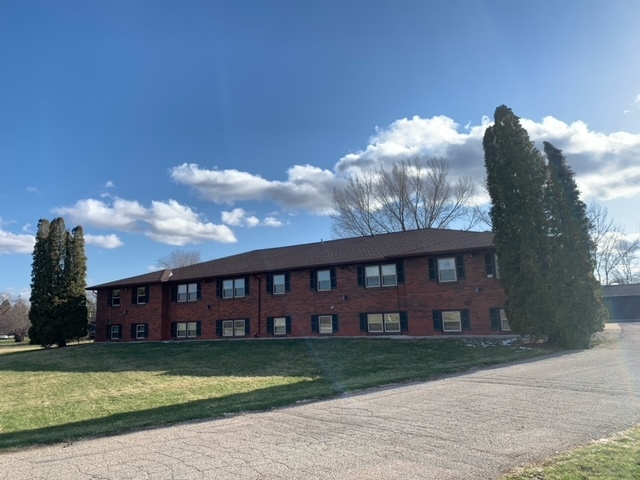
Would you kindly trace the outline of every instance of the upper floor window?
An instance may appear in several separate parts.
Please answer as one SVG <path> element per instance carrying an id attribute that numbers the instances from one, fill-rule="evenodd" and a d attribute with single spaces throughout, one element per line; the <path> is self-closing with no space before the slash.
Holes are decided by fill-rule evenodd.
<path id="1" fill-rule="evenodd" d="M 464 255 L 456 255 L 458 256 L 442 257 L 433 257 L 429 258 L 429 276 L 431 280 L 436 280 L 442 283 L 455 282 L 466 277 L 465 276 Z"/>
<path id="2" fill-rule="evenodd" d="M 198 301 L 199 287 L 197 283 L 190 283 L 188 284 L 179 284 L 177 287 L 177 302 L 185 302 Z"/>
<path id="3" fill-rule="evenodd" d="M 493 252 L 485 252 L 485 258 L 486 274 L 487 278 L 500 278 L 499 267 L 498 265 L 497 254 Z"/>
<path id="4" fill-rule="evenodd" d="M 288 271 L 283 273 L 271 274 L 271 273 L 267 275 L 266 289 L 267 293 L 276 294 L 283 294 L 290 291 L 290 275 Z"/>
<path id="5" fill-rule="evenodd" d="M 136 290 L 135 303 L 138 304 L 143 304 L 147 303 L 148 295 L 148 287 L 137 287 Z"/>
<path id="6" fill-rule="evenodd" d="M 119 289 L 115 289 L 111 291 L 111 305 L 114 306 L 120 306 L 121 302 L 121 290 Z"/>
<path id="7" fill-rule="evenodd" d="M 394 286 L 404 282 L 403 263 L 401 262 L 396 263 L 375 265 L 359 266 L 358 269 L 358 285 L 368 287 L 366 288 Z"/>
<path id="8" fill-rule="evenodd" d="M 223 280 L 222 298 L 245 297 L 245 278 L 239 278 L 237 279 L 231 279 Z"/>
<path id="9" fill-rule="evenodd" d="M 337 287 L 336 275 L 334 267 L 329 269 L 311 270 L 310 273 L 310 289 L 316 291 L 329 291 L 332 289 L 338 288 Z"/>

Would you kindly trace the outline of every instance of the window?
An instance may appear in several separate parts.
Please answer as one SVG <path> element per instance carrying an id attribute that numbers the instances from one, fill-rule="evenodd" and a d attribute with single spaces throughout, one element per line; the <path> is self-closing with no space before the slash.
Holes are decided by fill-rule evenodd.
<path id="1" fill-rule="evenodd" d="M 137 287 L 136 292 L 136 304 L 143 304 L 147 303 L 147 287 Z"/>
<path id="2" fill-rule="evenodd" d="M 121 325 L 111 325 L 109 331 L 109 338 L 112 340 L 117 340 L 121 339 L 121 335 L 122 327 Z"/>
<path id="3" fill-rule="evenodd" d="M 396 264 L 386 264 L 384 265 L 374 265 L 365 267 L 365 285 L 367 288 L 383 286 L 393 286 L 397 285 Z"/>
<path id="4" fill-rule="evenodd" d="M 320 334 L 329 334 L 333 333 L 333 321 L 332 316 L 328 315 L 322 315 L 318 317 L 318 325 L 319 329 L 318 330 Z"/>
<path id="5" fill-rule="evenodd" d="M 507 331 L 511 331 L 510 325 L 504 309 L 502 308 L 490 308 L 491 326 L 492 330 Z"/>
<path id="6" fill-rule="evenodd" d="M 273 334 L 276 335 L 285 335 L 286 333 L 286 318 L 284 317 L 277 317 L 273 319 Z"/>
<path id="7" fill-rule="evenodd" d="M 494 252 L 486 252 L 485 255 L 486 274 L 487 278 L 500 278 L 498 263 L 497 256 Z"/>
<path id="8" fill-rule="evenodd" d="M 460 311 L 446 311 L 442 313 L 442 332 L 460 332 L 462 329 Z"/>
<path id="9" fill-rule="evenodd" d="M 121 293 L 120 289 L 115 289 L 111 291 L 111 305 L 114 306 L 120 306 L 121 302 Z"/>
<path id="10" fill-rule="evenodd" d="M 286 290 L 285 274 L 275 274 L 277 275 L 273 275 L 273 294 L 284 294 Z"/>
<path id="11" fill-rule="evenodd" d="M 223 280 L 222 294 L 222 298 L 236 298 L 245 296 L 245 278 L 240 278 L 236 279 L 229 279 Z"/>
<path id="12" fill-rule="evenodd" d="M 177 286 L 177 302 L 189 302 L 198 300 L 198 283 L 191 283 L 189 284 L 181 284 Z"/>
<path id="13" fill-rule="evenodd" d="M 331 290 L 332 286 L 331 277 L 331 270 L 319 270 L 317 273 L 317 291 L 326 291 Z"/>
<path id="14" fill-rule="evenodd" d="M 433 310 L 433 325 L 435 331 L 450 332 L 450 333 L 459 332 L 466 330 L 470 330 L 471 326 L 469 310 L 466 309 L 462 310 Z"/>
<path id="15" fill-rule="evenodd" d="M 465 278 L 465 274 L 464 255 L 456 255 L 458 256 L 442 257 L 437 258 L 435 257 L 429 257 L 429 276 L 430 280 L 437 281 L 443 283 L 454 282 Z"/>
<path id="16" fill-rule="evenodd" d="M 201 324 L 198 320 L 197 322 L 177 322 L 173 324 L 174 332 L 176 338 L 194 338 L 200 335 Z"/>
<path id="17" fill-rule="evenodd" d="M 393 313 L 381 313 L 361 314 L 361 330 L 371 333 L 399 333 L 408 330 L 408 325 L 406 312 L 395 312 Z"/>
<path id="18" fill-rule="evenodd" d="M 148 324 L 144 323 L 142 324 L 132 324 L 131 337 L 131 338 L 139 340 L 144 339 L 148 337 Z"/>
<path id="19" fill-rule="evenodd" d="M 241 320 L 226 320 L 222 321 L 222 336 L 228 337 L 235 336 L 245 336 L 246 334 L 245 326 L 247 321 L 243 319 Z"/>
<path id="20" fill-rule="evenodd" d="M 455 257 L 449 257 L 447 258 L 438 258 L 438 280 L 441 282 L 452 282 L 457 280 L 456 273 Z"/>

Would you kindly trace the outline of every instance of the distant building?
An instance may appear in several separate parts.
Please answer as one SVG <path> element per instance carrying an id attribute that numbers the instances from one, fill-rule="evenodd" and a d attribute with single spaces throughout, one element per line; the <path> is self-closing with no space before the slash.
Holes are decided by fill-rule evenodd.
<path id="1" fill-rule="evenodd" d="M 363 336 L 398 335 L 424 336 L 493 334 L 511 331 L 503 310 L 506 296 L 498 280 L 493 233 L 435 229 L 425 229 L 252 251 L 184 267 L 159 271 L 89 287 L 97 292 L 96 341 L 144 341 L 241 338 L 256 337 Z"/>
<path id="2" fill-rule="evenodd" d="M 610 317 L 610 321 L 618 322 L 623 321 L 640 321 L 640 284 L 629 284 L 627 285 L 610 285 L 602 287 L 603 301 L 609 312 Z"/>

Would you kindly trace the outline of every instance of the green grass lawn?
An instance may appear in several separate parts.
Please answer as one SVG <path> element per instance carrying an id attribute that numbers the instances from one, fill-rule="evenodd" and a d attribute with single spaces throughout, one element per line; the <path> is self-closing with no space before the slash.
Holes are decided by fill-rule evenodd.
<path id="1" fill-rule="evenodd" d="M 634 429 L 611 438 L 599 441 L 589 446 L 577 449 L 551 460 L 540 466 L 533 466 L 522 469 L 503 477 L 503 480 L 635 480 L 640 479 L 640 426 Z"/>
<path id="2" fill-rule="evenodd" d="M 304 400 L 326 398 L 345 392 L 381 385 L 428 379 L 473 368 L 529 358 L 548 352 L 505 346 L 500 341 L 490 344 L 485 340 L 305 339 L 280 340 L 191 342 L 131 344 L 91 344 L 73 345 L 62 349 L 36 350 L 14 344 L 0 345 L 0 449 L 71 440 L 197 419 L 213 418 L 232 413 L 270 409 Z"/>

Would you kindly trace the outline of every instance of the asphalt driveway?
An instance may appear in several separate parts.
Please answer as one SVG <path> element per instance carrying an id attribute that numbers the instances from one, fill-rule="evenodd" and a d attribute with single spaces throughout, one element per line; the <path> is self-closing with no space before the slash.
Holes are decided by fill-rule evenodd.
<path id="1" fill-rule="evenodd" d="M 0 479 L 12 480 L 141 479 L 363 479 L 490 479 L 515 466 L 539 460 L 640 423 L 640 323 L 612 326 L 607 330 L 614 339 L 592 350 L 566 353 L 514 365 L 492 368 L 431 382 L 384 389 L 258 414 L 251 414 L 74 443 L 0 454 Z"/>

